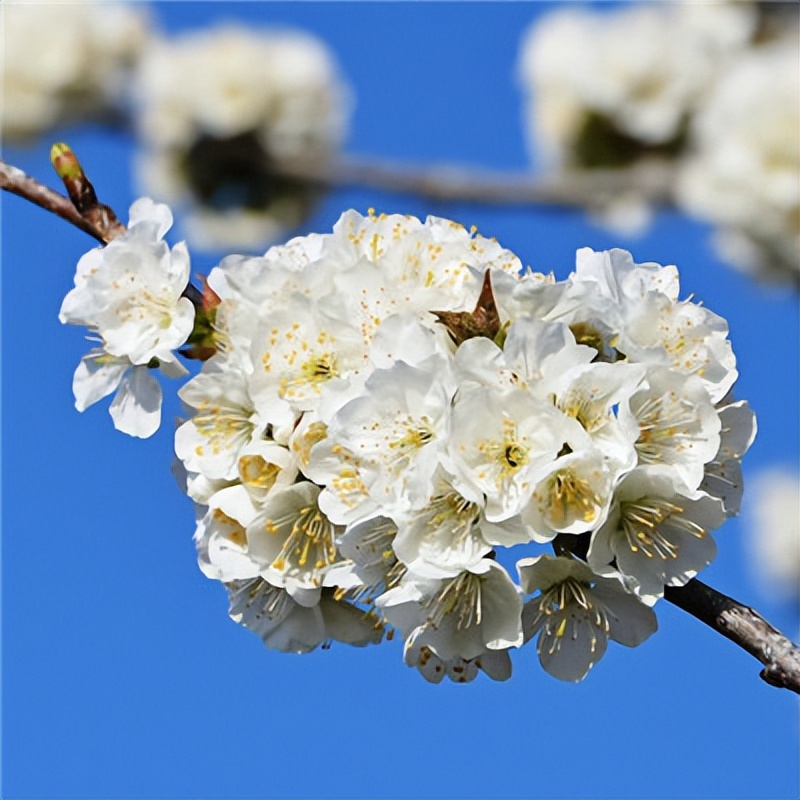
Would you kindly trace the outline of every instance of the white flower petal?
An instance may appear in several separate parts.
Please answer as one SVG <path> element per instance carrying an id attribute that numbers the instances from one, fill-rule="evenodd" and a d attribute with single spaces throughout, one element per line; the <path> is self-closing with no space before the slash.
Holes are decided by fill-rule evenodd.
<path id="1" fill-rule="evenodd" d="M 122 379 L 117 393 L 109 409 L 115 428 L 134 437 L 147 438 L 153 435 L 160 425 L 162 396 L 160 386 L 147 367 L 137 365 Z"/>
<path id="2" fill-rule="evenodd" d="M 131 366 L 127 359 L 111 357 L 101 349 L 95 349 L 83 357 L 74 374 L 73 381 L 73 391 L 76 409 L 81 412 L 101 399 L 116 390 L 122 380 L 125 373 Z"/>
<path id="3" fill-rule="evenodd" d="M 542 667 L 549 673 L 560 680 L 575 682 L 581 681 L 605 653 L 608 639 L 606 633 L 597 626 L 589 613 L 578 608 L 565 621 L 564 628 L 549 626 L 544 628 L 538 639 L 537 650 Z"/>

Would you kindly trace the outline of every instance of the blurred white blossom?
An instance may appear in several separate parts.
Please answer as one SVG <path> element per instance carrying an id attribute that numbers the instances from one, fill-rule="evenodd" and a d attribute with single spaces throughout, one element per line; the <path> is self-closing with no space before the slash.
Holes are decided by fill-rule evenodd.
<path id="1" fill-rule="evenodd" d="M 800 595 L 800 475 L 796 470 L 771 468 L 756 474 L 750 485 L 751 502 L 746 520 L 748 547 L 754 574 L 766 594 L 777 600 L 797 600 Z"/>
<path id="2" fill-rule="evenodd" d="M 681 300 L 677 268 L 635 261 L 627 251 L 578 250 L 575 271 L 565 280 L 532 272 L 498 243 L 448 220 L 347 211 L 328 234 L 299 237 L 258 257 L 228 256 L 209 273 L 208 284 L 216 297 L 204 369 L 180 391 L 191 415 L 176 431 L 176 452 L 187 474 L 186 490 L 198 505 L 195 539 L 203 573 L 230 586 L 233 618 L 258 632 L 268 646 L 302 653 L 332 638 L 360 644 L 378 640 L 386 624 L 403 636 L 405 661 L 430 681 L 471 681 L 481 670 L 498 681 L 511 675 L 509 653 L 537 634 L 544 667 L 565 680 L 580 680 L 602 655 L 609 637 L 634 647 L 656 629 L 651 606 L 668 586 L 682 585 L 714 558 L 713 530 L 738 509 L 737 468 L 755 433 L 753 413 L 730 395 L 738 373 L 725 321 L 694 300 Z M 497 547 L 552 545 L 560 557 L 520 561 L 521 587 L 495 558 Z M 329 625 L 333 612 L 348 625 L 338 633 Z M 523 613 L 523 592 L 538 595 Z"/>
<path id="3" fill-rule="evenodd" d="M 643 189 L 669 181 L 662 167 L 680 157 L 685 150 L 690 117 L 702 106 L 712 86 L 737 52 L 747 45 L 756 30 L 757 14 L 748 4 L 649 2 L 599 10 L 563 8 L 533 23 L 523 38 L 517 73 L 525 97 L 524 120 L 532 159 L 552 173 L 575 173 L 582 170 L 638 168 L 637 181 L 623 190 L 599 188 L 586 198 L 586 205 L 600 224 L 628 236 L 642 231 L 653 217 Z"/>
<path id="4" fill-rule="evenodd" d="M 188 373 L 173 352 L 186 342 L 193 329 L 195 312 L 192 302 L 181 295 L 189 282 L 189 254 L 183 242 L 170 249 L 163 237 L 172 224 L 172 213 L 167 206 L 142 198 L 131 206 L 129 228 L 105 246 L 91 250 L 79 260 L 75 277 L 75 286 L 64 299 L 59 316 L 61 323 L 86 326 L 101 345 L 83 359 L 75 373 L 73 385 L 77 408 L 81 411 L 110 393 L 117 392 L 110 410 L 116 428 L 136 437 L 150 437 L 160 425 L 161 388 L 149 371 L 156 368 L 169 377 L 180 377 Z"/>
<path id="5" fill-rule="evenodd" d="M 74 119 L 86 112 L 120 109 L 126 98 L 125 76 L 148 39 L 148 16 L 142 4 L 93 0 L 55 3 L 38 0 L 5 0 L 3 12 L 2 97 L 2 131 L 4 136 L 15 138 L 35 135 L 61 121 Z"/>
<path id="6" fill-rule="evenodd" d="M 230 25 L 152 41 L 140 62 L 136 83 L 139 133 L 145 147 L 139 158 L 139 180 L 147 192 L 188 209 L 187 235 L 199 247 L 235 246 L 248 248 L 260 245 L 303 220 L 313 200 L 306 186 L 271 174 L 270 165 L 287 158 L 314 162 L 327 159 L 340 148 L 349 115 L 349 96 L 333 57 L 323 42 L 309 34 L 291 30 L 256 31 Z"/>
<path id="7" fill-rule="evenodd" d="M 575 8 L 558 10 L 532 25 L 523 41 L 518 74 L 527 99 L 526 118 L 532 152 L 544 152 L 549 163 L 562 167 L 624 167 L 644 155 L 668 156 L 680 146 L 688 116 L 702 103 L 709 89 L 732 55 L 748 41 L 756 24 L 753 10 L 742 4 L 642 3 L 597 12 Z"/>
<path id="8" fill-rule="evenodd" d="M 800 278 L 800 160 L 800 74 L 798 70 L 798 37 L 791 33 L 783 39 L 751 50 L 728 69 L 692 123 L 692 151 L 682 170 L 679 183 L 679 199 L 687 211 L 713 223 L 717 229 L 715 243 L 721 256 L 733 265 L 760 276 L 793 280 Z"/>

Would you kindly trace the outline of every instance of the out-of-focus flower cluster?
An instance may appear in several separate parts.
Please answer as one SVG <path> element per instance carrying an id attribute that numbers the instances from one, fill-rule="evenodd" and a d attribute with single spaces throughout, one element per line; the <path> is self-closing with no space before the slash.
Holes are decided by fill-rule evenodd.
<path id="1" fill-rule="evenodd" d="M 524 87 L 530 94 L 529 121 L 534 152 L 542 151 L 560 166 L 584 168 L 625 166 L 649 154 L 667 154 L 680 149 L 689 117 L 707 97 L 711 86 L 736 53 L 749 41 L 755 26 L 755 16 L 747 6 L 678 3 L 645 3 L 602 12 L 568 8 L 549 15 L 531 27 L 524 41 L 519 74 Z"/>
<path id="2" fill-rule="evenodd" d="M 1 114 L 3 136 L 14 138 L 32 136 L 61 121 L 74 119 L 88 112 L 116 111 L 124 95 L 125 76 L 147 38 L 148 20 L 143 8 L 122 3 L 82 0 L 66 3 L 49 3 L 38 0 L 14 0 L 4 3 L 3 32 Z"/>
<path id="3" fill-rule="evenodd" d="M 598 168 L 617 169 L 667 164 L 670 176 L 677 176 L 676 200 L 684 210 L 718 226 L 716 242 L 721 255 L 736 266 L 766 276 L 797 280 L 800 263 L 800 144 L 797 139 L 800 80 L 797 69 L 798 42 L 796 13 L 777 26 L 767 3 L 648 3 L 597 12 L 571 8 L 560 10 L 534 24 L 524 38 L 518 74 L 527 98 L 526 117 L 532 151 L 542 155 L 551 169 L 566 173 Z M 645 201 L 634 185 L 629 192 L 598 198 L 607 221 L 633 225 L 644 218 Z M 642 172 L 643 181 L 657 174 Z"/>
<path id="4" fill-rule="evenodd" d="M 773 599 L 793 602 L 797 609 L 797 602 L 800 597 L 800 476 L 796 468 L 772 467 L 757 474 L 751 489 L 751 501 L 747 515 L 748 527 L 749 562 L 753 567 L 753 572 L 764 593 Z"/>
<path id="5" fill-rule="evenodd" d="M 741 57 L 720 80 L 713 94 L 693 122 L 693 147 L 682 168 L 678 190 L 679 200 L 686 210 L 718 226 L 715 243 L 724 258 L 741 269 L 772 277 L 800 276 L 800 78 L 797 40 L 789 39 L 751 50 Z"/>
<path id="6" fill-rule="evenodd" d="M 218 25 L 173 37 L 159 34 L 145 3 L 93 0 L 49 3 L 44 0 L 9 0 L 4 5 L 4 47 L 2 55 L 2 134 L 9 139 L 31 138 L 63 122 L 85 121 L 87 117 L 130 122 L 141 145 L 136 160 L 138 182 L 146 193 L 170 203 L 180 213 L 182 229 L 194 247 L 260 249 L 307 218 L 322 190 L 279 170 L 289 161 L 321 165 L 341 149 L 353 99 L 325 42 L 306 32 L 282 28 L 255 30 L 233 24 Z"/>
<path id="7" fill-rule="evenodd" d="M 667 587 L 683 585 L 715 557 L 713 530 L 738 511 L 742 488 L 740 462 L 756 431 L 748 405 L 731 397 L 737 374 L 726 321 L 695 301 L 680 300 L 677 268 L 635 263 L 628 252 L 578 250 L 575 271 L 565 280 L 523 269 L 519 258 L 496 243 L 445 219 L 348 213 L 342 216 L 330 234 L 299 237 L 258 257 L 230 256 L 212 270 L 207 281 L 218 302 L 208 316 L 208 341 L 216 352 L 179 392 L 192 416 L 177 429 L 174 445 L 199 515 L 195 536 L 202 572 L 227 585 L 231 616 L 278 650 L 304 653 L 333 640 L 359 645 L 380 641 L 386 626 L 401 633 L 406 661 L 430 680 L 472 680 L 480 669 L 498 680 L 511 675 L 510 651 L 535 638 L 543 668 L 564 680 L 580 680 L 604 653 L 609 639 L 635 647 L 657 629 L 652 606 Z M 515 582 L 505 566 L 526 545 Z M 550 545 L 557 556 L 529 553 L 537 545 Z"/>
<path id="8" fill-rule="evenodd" d="M 154 39 L 140 60 L 135 89 L 138 110 L 137 125 L 144 147 L 139 159 L 139 179 L 145 190 L 171 203 L 187 207 L 187 233 L 195 246 L 213 247 L 261 245 L 304 220 L 314 199 L 308 185 L 272 173 L 272 166 L 284 159 L 323 161 L 339 149 L 349 116 L 349 96 L 329 50 L 320 40 L 307 33 L 289 30 L 255 31 L 229 25 L 185 34 L 174 39 Z"/>

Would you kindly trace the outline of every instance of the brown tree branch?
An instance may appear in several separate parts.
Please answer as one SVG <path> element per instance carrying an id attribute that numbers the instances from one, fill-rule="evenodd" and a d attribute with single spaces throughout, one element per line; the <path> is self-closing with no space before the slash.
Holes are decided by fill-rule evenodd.
<path id="1" fill-rule="evenodd" d="M 760 674 L 761 678 L 772 686 L 788 689 L 800 695 L 800 649 L 770 624 L 756 611 L 721 593 L 695 578 L 682 587 L 665 587 L 665 599 L 692 615 L 754 656 L 764 667 Z"/>
<path id="2" fill-rule="evenodd" d="M 84 218 L 74 205 L 70 199 L 47 187 L 36 180 L 28 176 L 21 170 L 0 160 L 0 189 L 13 193 L 64 219 L 99 241 L 105 243 L 103 233 L 93 224 Z"/>

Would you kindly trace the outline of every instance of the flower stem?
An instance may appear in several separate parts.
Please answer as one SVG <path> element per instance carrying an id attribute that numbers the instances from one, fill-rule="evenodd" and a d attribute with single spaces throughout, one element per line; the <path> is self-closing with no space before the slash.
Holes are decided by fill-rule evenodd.
<path id="1" fill-rule="evenodd" d="M 665 587 L 665 599 L 698 619 L 748 652 L 765 666 L 760 675 L 763 680 L 773 686 L 786 688 L 800 695 L 800 649 L 769 623 L 756 611 L 721 593 L 696 579 L 692 579 L 684 587 Z"/>

